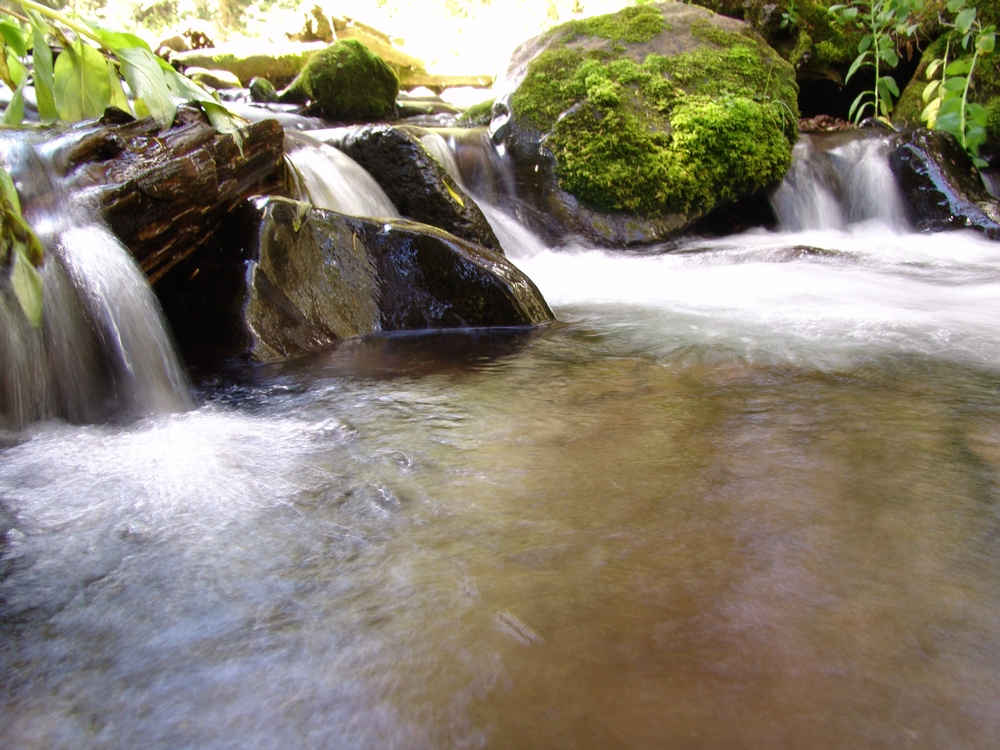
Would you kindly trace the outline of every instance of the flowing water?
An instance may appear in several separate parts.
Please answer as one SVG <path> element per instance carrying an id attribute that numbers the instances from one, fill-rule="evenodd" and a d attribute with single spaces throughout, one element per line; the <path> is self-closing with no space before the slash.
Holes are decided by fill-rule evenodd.
<path id="1" fill-rule="evenodd" d="M 561 322 L 543 329 L 377 336 L 341 344 L 296 362 L 232 372 L 198 387 L 199 408 L 121 425 L 34 424 L 0 453 L 0 529 L 6 529 L 0 567 L 0 745 L 12 748 L 845 748 L 993 748 L 1000 726 L 1000 246 L 970 234 L 914 235 L 886 216 L 856 215 L 844 196 L 860 186 L 838 177 L 840 224 L 689 242 L 667 255 L 631 255 L 584 248 L 506 248 L 550 301 Z M 813 181 L 799 190 L 829 189 L 829 181 Z"/>

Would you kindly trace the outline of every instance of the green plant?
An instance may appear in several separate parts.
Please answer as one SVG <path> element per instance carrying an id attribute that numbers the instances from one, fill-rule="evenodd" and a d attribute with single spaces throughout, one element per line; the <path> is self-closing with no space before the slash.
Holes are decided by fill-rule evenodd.
<path id="1" fill-rule="evenodd" d="M 788 4 L 786 10 L 781 15 L 782 20 L 779 26 L 781 29 L 790 28 L 799 24 L 799 15 L 796 0 L 788 0 Z"/>
<path id="2" fill-rule="evenodd" d="M 24 117 L 24 88 L 33 85 L 40 120 L 45 124 L 60 120 L 68 123 L 101 116 L 109 106 L 156 119 L 162 128 L 172 125 L 179 101 L 193 102 L 200 106 L 218 132 L 231 133 L 240 146 L 239 121 L 213 95 L 174 70 L 169 64 L 154 55 L 145 41 L 132 34 L 112 31 L 60 12 L 32 0 L 15 0 L 23 14 L 1 5 L 0 13 L 7 17 L 0 21 L 0 78 L 14 93 L 0 120 L 4 126 L 22 125 Z M 39 326 L 42 318 L 42 279 L 37 269 L 43 262 L 42 244 L 23 216 L 13 179 L 0 167 L 0 268 L 7 268 L 12 289 L 29 322 Z M 62 52 L 55 58 L 48 40 L 53 39 L 61 46 Z M 129 101 L 121 81 L 125 80 L 134 97 Z"/>
<path id="3" fill-rule="evenodd" d="M 859 123 L 870 106 L 875 117 L 887 121 L 892 108 L 892 97 L 899 97 L 899 89 L 893 77 L 883 71 L 897 67 L 899 60 L 896 45 L 899 38 L 913 35 L 920 24 L 911 22 L 913 13 L 922 6 L 923 0 L 853 0 L 848 4 L 837 4 L 830 6 L 829 11 L 842 24 L 853 24 L 866 31 L 857 48 L 858 54 L 845 77 L 845 84 L 862 68 L 870 67 L 874 68 L 874 87 L 858 95 L 849 110 L 849 117 Z"/>
<path id="4" fill-rule="evenodd" d="M 18 196 L 12 178 L 6 170 L 0 167 L 0 267 L 9 267 L 9 276 L 14 294 L 29 321 L 36 326 L 40 325 L 42 317 L 42 281 L 37 269 L 43 261 L 42 245 L 35 233 L 23 217 Z"/>
<path id="5" fill-rule="evenodd" d="M 55 10 L 34 0 L 16 0 L 23 14 L 0 5 L 0 13 L 8 17 L 0 23 L 0 79 L 15 92 L 3 118 L 5 124 L 20 124 L 23 118 L 23 90 L 29 81 L 34 85 L 40 119 L 46 123 L 58 120 L 72 122 L 101 116 L 108 106 L 114 106 L 139 116 L 152 116 L 164 128 L 172 123 L 179 101 L 194 102 L 203 109 L 217 131 L 238 134 L 240 122 L 209 92 L 177 72 L 165 61 L 154 55 L 146 42 L 133 34 L 110 30 Z M 54 62 L 48 39 L 54 39 L 63 49 Z M 132 102 L 125 95 L 122 78 L 133 94 Z"/>
<path id="6" fill-rule="evenodd" d="M 968 101 L 975 71 L 980 58 L 993 52 L 995 45 L 995 24 L 983 25 L 975 7 L 966 7 L 966 0 L 950 0 L 946 8 L 955 15 L 952 22 L 945 24 L 951 28 L 943 57 L 933 60 L 927 67 L 926 75 L 929 81 L 922 94 L 926 106 L 919 117 L 931 128 L 952 133 L 969 153 L 978 167 L 986 166 L 986 162 L 979 157 L 979 148 L 986 140 L 988 113 L 984 106 Z M 962 49 L 973 54 L 949 60 L 953 42 L 959 43 Z"/>

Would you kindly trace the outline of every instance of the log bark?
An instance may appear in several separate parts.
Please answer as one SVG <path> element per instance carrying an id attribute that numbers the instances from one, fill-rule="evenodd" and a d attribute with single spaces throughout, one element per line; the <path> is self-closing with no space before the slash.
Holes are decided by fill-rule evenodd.
<path id="1" fill-rule="evenodd" d="M 172 267 L 206 243 L 220 224 L 223 216 L 244 198 L 259 194 L 284 194 L 282 162 L 284 131 L 275 120 L 265 120 L 247 125 L 238 144 L 232 135 L 219 135 L 197 109 L 182 109 L 172 127 L 162 132 L 152 119 L 115 122 L 113 116 L 81 133 L 54 154 L 54 167 L 64 176 L 71 190 L 87 189 L 112 230 L 123 242 L 153 283 Z"/>

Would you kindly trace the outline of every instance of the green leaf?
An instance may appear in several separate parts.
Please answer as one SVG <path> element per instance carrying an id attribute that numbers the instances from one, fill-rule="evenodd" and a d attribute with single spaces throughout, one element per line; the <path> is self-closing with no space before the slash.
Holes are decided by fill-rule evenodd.
<path id="1" fill-rule="evenodd" d="M 936 79 L 928 83 L 923 90 L 922 95 L 922 100 L 925 104 L 931 100 L 934 96 L 935 92 L 940 84 L 940 80 Z"/>
<path id="2" fill-rule="evenodd" d="M 865 91 L 859 94 L 852 104 L 849 110 L 849 119 L 853 119 L 855 115 L 855 110 L 861 105 L 863 98 L 874 93 L 870 91 Z M 870 102 L 862 106 L 858 112 L 856 121 L 861 120 L 861 112 L 863 112 L 865 106 L 869 106 Z"/>
<path id="3" fill-rule="evenodd" d="M 872 39 L 873 39 L 871 34 L 867 34 L 863 36 L 858 45 L 857 50 L 858 54 L 863 53 L 870 48 L 872 43 Z"/>
<path id="4" fill-rule="evenodd" d="M 234 115 L 218 102 L 210 101 L 199 102 L 216 131 L 224 134 L 228 134 L 232 136 L 239 152 L 243 156 L 243 140 L 242 125 L 246 122 Z"/>
<path id="5" fill-rule="evenodd" d="M 127 97 L 123 89 L 117 68 L 112 60 L 107 60 L 109 83 L 111 90 L 111 105 L 125 112 L 131 112 L 131 108 Z"/>
<path id="6" fill-rule="evenodd" d="M 993 52 L 995 47 L 995 31 L 988 31 L 980 34 L 976 39 L 976 49 L 981 54 L 989 54 Z"/>
<path id="7" fill-rule="evenodd" d="M 957 137 L 960 136 L 960 112 L 939 112 L 934 129 L 948 131 Z"/>
<path id="8" fill-rule="evenodd" d="M 88 20 L 86 23 L 105 46 L 117 55 L 120 50 L 132 48 L 137 48 L 144 49 L 149 52 L 153 52 L 148 44 L 141 38 L 131 33 L 123 32 L 107 29 L 95 23 Z"/>
<path id="9" fill-rule="evenodd" d="M 35 267 L 28 259 L 25 252 L 15 242 L 12 267 L 10 274 L 10 281 L 15 295 L 29 322 L 36 327 L 41 325 L 43 311 L 42 279 Z"/>
<path id="10" fill-rule="evenodd" d="M 956 13 L 965 6 L 965 0 L 950 0 L 947 4 L 948 11 L 952 13 Z"/>
<path id="11" fill-rule="evenodd" d="M 879 55 L 882 60 L 885 61 L 890 68 L 894 68 L 898 65 L 899 59 L 894 49 L 889 47 L 881 50 Z"/>
<path id="12" fill-rule="evenodd" d="M 953 61 L 946 67 L 945 74 L 949 76 L 966 75 L 968 74 L 971 68 L 971 60 L 968 58 L 961 58 Z"/>
<path id="13" fill-rule="evenodd" d="M 989 163 L 985 160 L 975 155 L 972 160 L 974 165 L 979 169 L 983 169 L 989 166 Z"/>
<path id="14" fill-rule="evenodd" d="M 79 40 L 65 48 L 56 60 L 54 67 L 54 99 L 61 119 L 70 123 L 86 119 L 99 117 L 111 102 L 111 91 L 106 68 L 105 58 L 94 48 Z"/>
<path id="15" fill-rule="evenodd" d="M 964 8 L 955 18 L 955 27 L 959 34 L 965 34 L 969 31 L 976 19 L 977 8 Z"/>
<path id="16" fill-rule="evenodd" d="M 946 79 L 943 84 L 943 88 L 949 91 L 958 92 L 964 91 L 968 79 L 964 76 L 954 76 Z"/>
<path id="17" fill-rule="evenodd" d="M 0 167 L 0 204 L 4 209 L 8 209 L 20 216 L 21 208 L 19 197 L 12 178 L 6 170 Z"/>
<path id="18" fill-rule="evenodd" d="M 865 52 L 857 57 L 852 64 L 844 80 L 845 83 L 849 81 L 854 74 L 864 65 L 872 63 L 866 63 L 866 59 L 870 52 Z"/>
<path id="19" fill-rule="evenodd" d="M 890 76 L 885 76 L 879 79 L 878 84 L 882 89 L 891 92 L 892 96 L 898 97 L 900 92 L 899 91 L 898 86 L 894 79 Z"/>
<path id="20" fill-rule="evenodd" d="M 28 76 L 28 70 L 16 56 L 8 54 L 6 61 L 10 75 L 15 84 L 20 85 Z"/>
<path id="21" fill-rule="evenodd" d="M 928 80 L 933 79 L 944 63 L 944 61 L 939 58 L 931 61 L 926 70 L 925 75 Z"/>
<path id="22" fill-rule="evenodd" d="M 24 107 L 23 90 L 26 82 L 23 79 L 14 92 L 10 102 L 3 114 L 2 121 L 3 125 L 18 125 L 22 124 L 24 116 Z"/>
<path id="23" fill-rule="evenodd" d="M 6 43 L 18 56 L 23 57 L 27 55 L 27 45 L 25 33 L 18 25 L 9 20 L 0 21 L 0 34 Z"/>
<path id="24" fill-rule="evenodd" d="M 33 48 L 32 54 L 33 64 L 33 74 L 37 106 L 40 118 L 43 123 L 51 123 L 58 119 L 59 114 L 55 104 L 53 58 L 51 50 L 45 39 L 45 32 L 33 18 L 32 32 Z"/>
<path id="25" fill-rule="evenodd" d="M 843 12 L 843 17 L 847 20 L 853 20 L 857 17 L 858 13 L 858 8 L 852 6 L 847 8 Z"/>
<path id="26" fill-rule="evenodd" d="M 941 103 L 941 99 L 934 99 L 925 107 L 920 116 L 920 120 L 927 123 L 928 128 L 935 129 L 935 125 Z"/>
<path id="27" fill-rule="evenodd" d="M 162 128 L 168 128 L 173 122 L 177 108 L 164 72 L 160 67 L 155 56 L 146 48 L 133 47 L 120 49 L 117 54 L 125 77 L 135 97 L 141 100 L 146 109 Z"/>
<path id="28" fill-rule="evenodd" d="M 968 103 L 966 109 L 967 119 L 972 122 L 985 126 L 988 116 L 986 108 L 978 103 Z"/>

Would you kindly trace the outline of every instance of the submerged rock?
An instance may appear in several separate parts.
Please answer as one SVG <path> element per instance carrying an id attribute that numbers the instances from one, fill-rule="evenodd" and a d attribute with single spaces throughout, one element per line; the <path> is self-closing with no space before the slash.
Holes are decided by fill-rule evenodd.
<path id="1" fill-rule="evenodd" d="M 951 229 L 972 228 L 994 239 L 1000 239 L 1000 203 L 989 194 L 971 160 L 953 135 L 940 131 L 931 131 L 920 128 L 902 134 L 895 139 L 895 144 L 888 156 L 890 166 L 905 197 L 911 224 L 921 231 L 941 231 Z"/>
<path id="2" fill-rule="evenodd" d="M 360 120 L 386 117 L 394 111 L 399 85 L 397 76 L 383 60 L 356 40 L 349 39 L 333 44 L 309 58 L 302 70 L 292 83 L 278 98 L 282 101 L 299 103 L 310 102 L 315 113 L 336 120 Z"/>
<path id="3" fill-rule="evenodd" d="M 197 361 L 245 357 L 261 362 L 295 356 L 342 339 L 382 331 L 538 325 L 554 318 L 534 284 L 500 255 L 429 226 L 405 221 L 375 221 L 343 215 L 282 198 L 261 198 L 245 203 L 219 235 L 218 247 L 196 254 L 173 270 L 155 287 L 185 355 Z"/>
<path id="4" fill-rule="evenodd" d="M 468 241 L 476 243 L 502 254 L 503 250 L 490 225 L 476 204 L 428 151 L 417 137 L 403 130 L 383 125 L 363 127 L 350 133 L 336 145 L 364 168 L 378 183 L 401 214 L 413 220 L 437 227 Z"/>
<path id="5" fill-rule="evenodd" d="M 746 24 L 681 2 L 629 7 L 616 14 L 567 23 L 523 45 L 514 54 L 503 93 L 494 105 L 492 127 L 514 160 L 520 191 L 555 219 L 554 233 L 573 231 L 603 242 L 626 244 L 659 241 L 681 230 L 713 208 L 762 189 L 780 180 L 790 163 L 798 116 L 794 70 Z"/>

